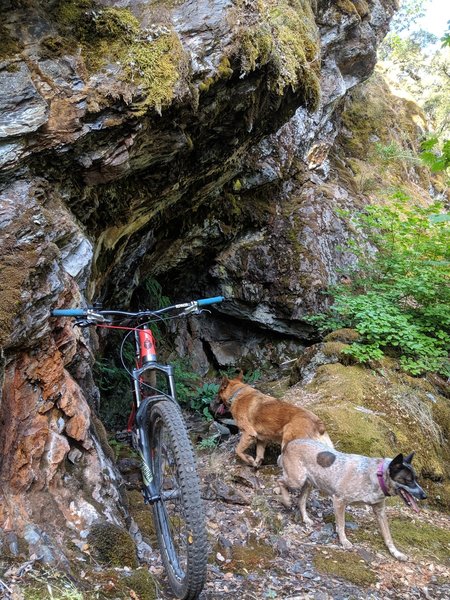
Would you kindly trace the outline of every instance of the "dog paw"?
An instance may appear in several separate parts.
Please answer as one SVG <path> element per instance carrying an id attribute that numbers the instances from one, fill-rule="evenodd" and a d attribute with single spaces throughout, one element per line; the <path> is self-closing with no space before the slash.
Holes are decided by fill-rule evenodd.
<path id="1" fill-rule="evenodd" d="M 353 548 L 353 544 L 348 540 L 347 539 L 341 542 L 341 543 L 344 549 L 349 550 Z"/>
<path id="2" fill-rule="evenodd" d="M 311 528 L 314 524 L 314 521 L 309 517 L 303 517 L 303 523 L 307 528 Z"/>
<path id="3" fill-rule="evenodd" d="M 408 556 L 397 550 L 393 551 L 391 551 L 391 554 L 398 560 L 403 562 L 408 560 Z"/>

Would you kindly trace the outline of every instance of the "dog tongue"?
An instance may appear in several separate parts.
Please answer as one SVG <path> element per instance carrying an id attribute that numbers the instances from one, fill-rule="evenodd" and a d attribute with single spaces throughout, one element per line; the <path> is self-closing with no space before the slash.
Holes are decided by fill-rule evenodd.
<path id="1" fill-rule="evenodd" d="M 224 413 L 225 412 L 225 408 L 223 404 L 220 404 L 216 410 L 216 414 L 220 414 L 220 415 Z"/>
<path id="2" fill-rule="evenodd" d="M 408 506 L 410 506 L 416 513 L 420 512 L 420 510 L 414 498 L 410 493 L 405 490 L 402 490 L 402 494 L 404 499 Z"/>

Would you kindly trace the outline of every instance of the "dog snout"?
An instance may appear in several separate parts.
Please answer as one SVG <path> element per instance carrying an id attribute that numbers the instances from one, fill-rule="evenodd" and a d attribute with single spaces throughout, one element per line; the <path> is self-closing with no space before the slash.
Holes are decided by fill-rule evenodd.
<path id="1" fill-rule="evenodd" d="M 421 486 L 416 483 L 416 484 L 413 488 L 409 489 L 413 496 L 414 496 L 420 500 L 423 500 L 427 498 L 427 494 L 425 492 L 421 487 Z"/>

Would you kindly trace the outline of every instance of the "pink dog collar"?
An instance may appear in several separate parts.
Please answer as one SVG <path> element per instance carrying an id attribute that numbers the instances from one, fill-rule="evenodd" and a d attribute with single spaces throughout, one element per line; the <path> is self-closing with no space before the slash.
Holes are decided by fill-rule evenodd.
<path id="1" fill-rule="evenodd" d="M 387 488 L 384 478 L 384 459 L 382 459 L 379 464 L 377 470 L 377 475 L 379 483 L 380 486 L 385 496 L 390 496 L 390 494 Z"/>

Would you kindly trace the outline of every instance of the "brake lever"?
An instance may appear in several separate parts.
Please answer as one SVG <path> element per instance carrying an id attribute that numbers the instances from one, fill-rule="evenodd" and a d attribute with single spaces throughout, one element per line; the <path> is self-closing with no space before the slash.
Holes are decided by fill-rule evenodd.
<path id="1" fill-rule="evenodd" d="M 73 323 L 73 327 L 77 327 L 84 328 L 94 325 L 95 324 L 91 322 L 86 319 L 78 319 Z"/>
<path id="2" fill-rule="evenodd" d="M 211 311 L 205 308 L 198 308 L 194 310 L 188 313 L 188 314 L 199 315 L 206 312 L 207 313 L 211 314 Z"/>
<path id="3" fill-rule="evenodd" d="M 77 326 L 81 328 L 85 328 L 87 327 L 94 326 L 100 323 L 104 324 L 105 323 L 112 323 L 112 319 L 109 319 L 101 315 L 96 314 L 92 314 L 87 316 L 87 318 L 79 319 L 75 321 L 73 327 Z"/>

